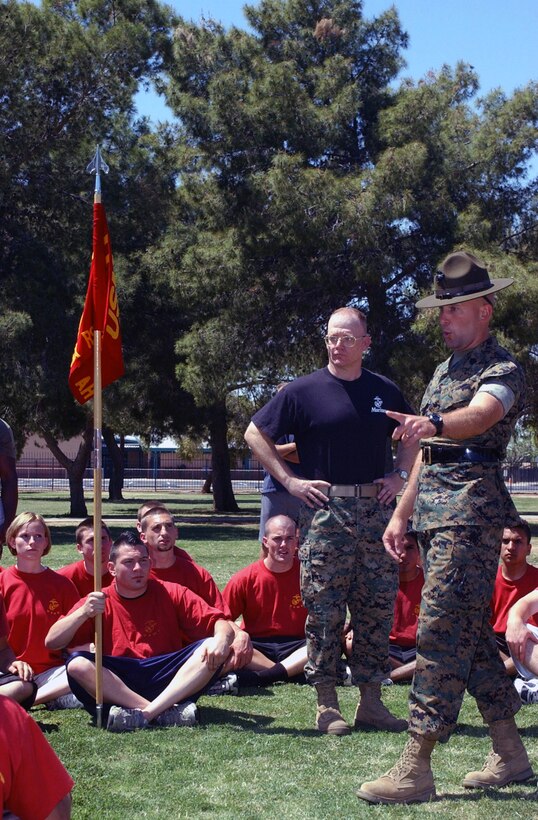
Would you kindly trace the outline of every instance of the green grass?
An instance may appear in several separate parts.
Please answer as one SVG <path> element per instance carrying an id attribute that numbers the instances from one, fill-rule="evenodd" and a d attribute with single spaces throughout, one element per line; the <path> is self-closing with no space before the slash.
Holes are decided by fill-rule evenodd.
<path id="1" fill-rule="evenodd" d="M 359 801 L 353 793 L 363 781 L 377 776 L 395 763 L 406 737 L 379 732 L 358 732 L 344 738 L 319 736 L 313 728 L 315 699 L 309 686 L 278 685 L 262 690 L 244 690 L 240 697 L 202 697 L 199 702 L 202 723 L 199 727 L 159 729 L 118 736 L 92 728 L 84 711 L 48 712 L 42 706 L 31 711 L 75 780 L 73 818 L 218 818 L 224 820 L 262 820 L 282 817 L 291 820 L 330 820 L 337 818 L 408 818 L 428 816 L 442 818 L 538 820 L 537 784 L 513 786 L 486 793 L 462 790 L 460 783 L 466 772 L 480 767 L 489 749 L 489 739 L 472 698 L 465 698 L 458 728 L 448 745 L 438 746 L 432 756 L 438 794 L 444 798 L 423 806 L 373 807 Z M 180 518 L 180 543 L 211 571 L 221 587 L 233 572 L 258 557 L 256 496 L 240 497 L 241 523 L 225 523 L 228 517 L 213 514 L 208 496 L 161 497 Z M 66 519 L 51 525 L 53 546 L 46 563 L 55 568 L 76 558 L 73 537 L 75 523 Z M 519 712 L 518 723 L 532 760 L 538 769 L 538 707 L 525 707 Z M 65 512 L 66 501 L 46 494 L 23 494 L 18 510 L 35 509 L 51 519 Z M 135 516 L 136 508 L 145 498 L 131 497 L 122 504 L 104 505 L 104 515 L 115 535 Z M 406 716 L 408 686 L 385 687 L 384 700 L 396 715 Z M 344 716 L 351 721 L 357 698 L 354 688 L 339 689 Z M 538 500 L 525 498 L 525 511 L 515 499 L 522 514 L 538 511 Z M 2 564 L 12 563 L 7 550 Z"/>

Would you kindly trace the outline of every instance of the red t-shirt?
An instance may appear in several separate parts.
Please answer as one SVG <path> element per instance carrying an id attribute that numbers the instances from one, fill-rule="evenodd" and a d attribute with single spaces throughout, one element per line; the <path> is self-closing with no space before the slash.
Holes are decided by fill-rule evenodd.
<path id="1" fill-rule="evenodd" d="M 232 576 L 224 590 L 223 595 L 234 620 L 242 614 L 243 618 L 242 627 L 253 637 L 263 638 L 274 636 L 304 637 L 307 611 L 301 601 L 299 576 L 300 568 L 299 560 L 295 558 L 292 568 L 286 572 L 276 573 L 268 570 L 262 559 L 244 568 Z"/>
<path id="2" fill-rule="evenodd" d="M 78 591 L 71 581 L 48 568 L 39 573 L 28 573 L 19 571 L 16 566 L 10 566 L 0 576 L 0 592 L 3 596 L 6 610 L 9 628 L 8 642 L 19 660 L 23 660 L 30 664 L 36 674 L 63 664 L 62 652 L 47 649 L 44 642 L 47 633 L 60 616 L 65 615 L 79 599 Z"/>
<path id="3" fill-rule="evenodd" d="M 80 560 L 65 566 L 57 570 L 58 574 L 63 576 L 69 578 L 76 587 L 79 593 L 80 598 L 87 596 L 90 592 L 94 591 L 94 576 L 89 573 L 86 568 L 83 560 Z M 113 578 L 107 570 L 101 579 L 101 588 L 108 586 L 112 583 Z"/>
<path id="4" fill-rule="evenodd" d="M 414 647 L 416 643 L 416 637 L 421 597 L 421 592 L 424 582 L 424 575 L 421 568 L 413 580 L 407 582 L 401 581 L 395 602 L 393 622 L 389 638 L 390 642 L 394 643 L 402 647 Z"/>
<path id="5" fill-rule="evenodd" d="M 2 595 L 0 593 L 0 638 L 7 638 L 9 632 L 9 628 L 6 613 Z"/>
<path id="6" fill-rule="evenodd" d="M 186 587 L 200 597 L 210 605 L 225 613 L 226 617 L 230 617 L 229 611 L 221 593 L 210 573 L 204 568 L 193 561 L 190 557 L 186 558 L 177 551 L 174 564 L 167 568 L 160 568 L 152 567 L 150 575 L 162 581 L 179 584 Z"/>
<path id="7" fill-rule="evenodd" d="M 528 565 L 526 572 L 521 578 L 515 581 L 503 577 L 501 564 L 498 569 L 491 604 L 492 615 L 490 621 L 495 632 L 504 635 L 506 628 L 509 610 L 517 600 L 538 588 L 538 567 Z M 538 627 L 538 615 L 533 615 L 528 622 Z"/>
<path id="8" fill-rule="evenodd" d="M 139 658 L 146 658 L 174 652 L 195 641 L 212 636 L 216 622 L 224 618 L 223 612 L 210 606 L 198 596 L 182 586 L 150 579 L 146 591 L 136 598 L 123 598 L 117 592 L 115 583 L 103 590 L 107 597 L 102 620 L 103 642 L 103 654 Z M 88 619 L 79 629 L 69 644 L 73 646 L 92 642 L 94 634 L 94 619 Z M 84 603 L 84 599 L 71 608 L 72 613 Z"/>
<path id="9" fill-rule="evenodd" d="M 43 820 L 50 815 L 53 809 L 73 788 L 74 782 L 65 769 L 34 720 L 16 703 L 4 697 L 0 697 L 0 805 L 4 810 L 8 810 L 22 820 Z"/>

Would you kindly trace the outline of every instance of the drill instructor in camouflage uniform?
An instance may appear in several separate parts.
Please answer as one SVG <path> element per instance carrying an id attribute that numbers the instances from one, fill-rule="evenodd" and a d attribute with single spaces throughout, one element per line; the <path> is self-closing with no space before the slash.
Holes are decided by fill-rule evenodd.
<path id="1" fill-rule="evenodd" d="M 504 526 L 516 526 L 519 517 L 502 478 L 502 464 L 511 434 L 524 405 L 524 378 L 519 364 L 488 332 L 493 310 L 493 293 L 512 284 L 512 279 L 491 280 L 483 263 L 467 252 L 450 253 L 436 277 L 435 295 L 417 302 L 419 308 L 440 307 L 440 325 L 446 345 L 453 354 L 437 368 L 424 395 L 419 417 L 390 413 L 400 424 L 393 436 L 403 442 L 421 441 L 421 449 L 406 489 L 383 537 L 386 548 L 397 561 L 402 552 L 407 522 L 414 508 L 414 529 L 418 531 L 425 577 L 418 628 L 416 670 L 410 694 L 409 740 L 398 762 L 386 775 L 362 785 L 357 796 L 373 803 L 425 802 L 436 794 L 429 758 L 436 741 L 446 742 L 455 728 L 465 689 L 474 696 L 494 746 L 482 770 L 467 774 L 462 784 L 469 788 L 485 788 L 525 780 L 533 774 L 513 717 L 521 704 L 498 653 L 491 625 L 489 606 L 498 565 L 499 547 Z"/>
<path id="2" fill-rule="evenodd" d="M 330 316 L 327 334 L 328 366 L 291 382 L 255 415 L 244 436 L 258 460 L 292 494 L 301 499 L 300 526 L 301 593 L 308 612 L 306 627 L 308 661 L 304 673 L 316 689 L 318 704 L 316 726 L 321 733 L 343 735 L 352 731 L 340 713 L 336 692 L 341 651 L 341 636 L 348 606 L 355 636 L 349 663 L 355 684 L 359 686 L 361 699 L 355 715 L 355 727 L 365 725 L 392 731 L 405 731 L 408 722 L 393 716 L 381 702 L 381 680 L 389 675 L 388 644 L 398 580 L 398 568 L 382 546 L 382 534 L 390 516 L 390 505 L 402 488 L 419 447 L 398 446 L 395 470 L 386 471 L 386 454 L 396 423 L 385 414 L 396 403 L 402 413 L 412 412 L 397 386 L 387 379 L 362 367 L 362 358 L 370 343 L 364 314 L 353 308 L 341 308 Z M 284 434 L 294 434 L 304 479 L 296 476 L 278 453 L 274 443 Z"/>

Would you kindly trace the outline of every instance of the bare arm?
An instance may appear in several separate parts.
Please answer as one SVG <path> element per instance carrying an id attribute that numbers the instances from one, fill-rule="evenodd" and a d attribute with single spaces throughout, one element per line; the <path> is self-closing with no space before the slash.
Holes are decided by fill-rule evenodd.
<path id="1" fill-rule="evenodd" d="M 279 454 L 273 441 L 261 430 L 251 422 L 245 434 L 245 440 L 256 457 L 273 477 L 282 484 L 289 493 L 299 498 L 310 507 L 323 507 L 329 499 L 325 493 L 330 486 L 329 482 L 317 480 L 302 479 L 294 475 L 290 468 Z"/>
<path id="2" fill-rule="evenodd" d="M 395 470 L 400 469 L 410 472 L 419 450 L 419 441 L 411 443 L 399 441 L 394 470 L 380 479 L 373 481 L 380 486 L 378 497 L 379 502 L 386 505 L 391 503 L 401 490 L 404 484 L 404 481 Z"/>
<path id="3" fill-rule="evenodd" d="M 47 648 L 56 650 L 69 646 L 78 629 L 90 618 L 94 618 L 97 613 L 104 611 L 106 598 L 104 593 L 100 592 L 94 592 L 89 594 L 84 603 L 72 613 L 62 618 L 53 624 L 46 637 L 45 644 Z"/>
<path id="4" fill-rule="evenodd" d="M 484 392 L 478 392 L 467 407 L 462 408 L 443 414 L 443 437 L 458 441 L 466 439 L 483 433 L 503 418 L 504 410 L 502 403 L 491 394 Z M 411 444 L 435 436 L 436 432 L 433 423 L 425 416 L 414 416 L 387 411 L 387 415 L 400 423 L 393 433 L 393 439 L 402 441 Z"/>
<path id="5" fill-rule="evenodd" d="M 403 537 L 408 528 L 408 522 L 412 515 L 418 489 L 418 479 L 421 467 L 421 454 L 420 451 L 416 454 L 414 464 L 411 471 L 407 486 L 385 530 L 383 537 L 383 542 L 386 549 L 393 558 L 398 562 L 405 551 L 403 541 Z"/>
<path id="6" fill-rule="evenodd" d="M 8 642 L 6 637 L 0 639 L 0 671 L 16 675 L 23 681 L 29 681 L 33 679 L 33 669 L 27 662 L 16 659 L 16 656 Z"/>
<path id="7" fill-rule="evenodd" d="M 288 442 L 290 443 L 279 444 L 275 444 L 276 450 L 280 457 L 287 461 L 298 464 L 299 463 L 299 456 L 298 458 L 296 443 L 294 442 Z"/>
<path id="8" fill-rule="evenodd" d="M 231 626 L 234 632 L 234 637 L 230 649 L 230 653 L 223 669 L 223 673 L 227 673 L 228 671 L 242 668 L 250 663 L 253 653 L 252 643 L 249 635 L 234 622 L 230 621 Z"/>
<path id="9" fill-rule="evenodd" d="M 505 636 L 512 655 L 517 660 L 524 661 L 526 653 L 526 647 L 529 640 L 534 643 L 538 643 L 538 639 L 533 636 L 525 626 L 529 618 L 538 611 L 538 590 L 535 590 L 523 597 L 513 605 L 509 611 Z"/>
<path id="10" fill-rule="evenodd" d="M 0 671 L 6 672 L 14 661 L 17 659 L 15 654 L 9 645 L 6 637 L 0 639 Z"/>
<path id="11" fill-rule="evenodd" d="M 215 624 L 213 637 L 207 640 L 204 648 L 203 657 L 207 662 L 209 669 L 216 670 L 225 663 L 230 653 L 230 649 L 235 634 L 230 621 L 219 619 Z"/>

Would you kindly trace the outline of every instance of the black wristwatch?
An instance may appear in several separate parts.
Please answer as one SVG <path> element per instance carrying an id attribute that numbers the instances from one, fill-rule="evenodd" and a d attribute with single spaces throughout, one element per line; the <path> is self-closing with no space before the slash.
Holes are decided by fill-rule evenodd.
<path id="1" fill-rule="evenodd" d="M 430 413 L 426 415 L 428 419 L 435 427 L 435 434 L 440 437 L 442 434 L 444 423 L 442 416 L 436 413 Z"/>
<path id="2" fill-rule="evenodd" d="M 403 469 L 397 468 L 395 468 L 394 471 L 403 481 L 407 481 L 409 477 L 409 472 Z"/>

